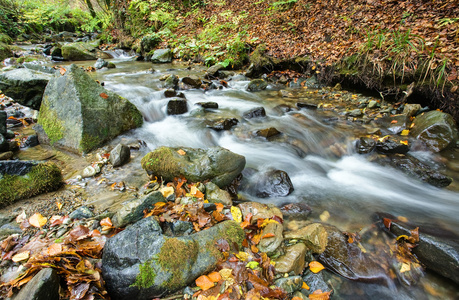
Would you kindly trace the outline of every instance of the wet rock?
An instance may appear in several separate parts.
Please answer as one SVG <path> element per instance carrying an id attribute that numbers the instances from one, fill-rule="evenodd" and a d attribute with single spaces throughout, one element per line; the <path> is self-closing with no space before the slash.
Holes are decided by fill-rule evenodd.
<path id="1" fill-rule="evenodd" d="M 62 45 L 61 49 L 62 53 L 62 57 L 66 60 L 73 61 L 92 60 L 96 60 L 98 58 L 112 58 L 109 54 L 105 53 L 97 48 L 99 41 L 94 41 L 92 42 L 80 42 L 70 43 Z"/>
<path id="2" fill-rule="evenodd" d="M 86 206 L 82 206 L 78 208 L 71 213 L 69 215 L 70 219 L 79 219 L 79 220 L 91 218 L 95 216 L 93 212 Z"/>
<path id="3" fill-rule="evenodd" d="M 20 147 L 19 148 L 19 144 L 18 142 L 13 140 L 14 141 L 9 141 L 8 144 L 8 150 L 14 152 L 18 151 Z"/>
<path id="4" fill-rule="evenodd" d="M 218 147 L 213 147 L 205 150 L 185 147 L 180 148 L 166 147 L 160 147 L 143 157 L 141 162 L 142 166 L 149 174 L 153 174 L 167 181 L 171 181 L 176 177 L 182 175 L 190 181 L 195 182 L 202 182 L 209 180 L 216 184 L 221 188 L 228 185 L 241 173 L 245 166 L 245 158 L 224 148 Z"/>
<path id="5" fill-rule="evenodd" d="M 167 98 L 176 97 L 177 95 L 177 94 L 176 90 L 172 89 L 166 89 L 164 92 L 164 96 Z"/>
<path id="6" fill-rule="evenodd" d="M 421 115 L 416 117 L 414 121 L 414 125 L 410 133 L 413 136 L 424 143 L 431 151 L 439 152 L 450 146 L 454 146 L 458 138 L 458 130 L 454 120 L 451 115 L 436 110 L 434 111 L 430 111 Z"/>
<path id="7" fill-rule="evenodd" d="M 376 101 L 375 100 L 371 100 L 371 102 L 370 100 L 367 106 L 370 109 L 374 109 L 380 107 L 380 104 Z"/>
<path id="8" fill-rule="evenodd" d="M 199 102 L 195 104 L 198 105 L 202 107 L 202 108 L 209 109 L 218 109 L 219 107 L 217 102 Z"/>
<path id="9" fill-rule="evenodd" d="M 89 166 L 82 170 L 81 177 L 84 178 L 89 178 L 94 176 L 98 174 L 101 170 L 99 166 L 97 165 L 93 165 L 95 166 Z"/>
<path id="10" fill-rule="evenodd" d="M 0 61 L 2 61 L 8 58 L 13 56 L 13 53 L 9 46 L 5 43 L 4 42 L 0 42 Z"/>
<path id="11" fill-rule="evenodd" d="M 282 205 L 280 208 L 285 219 L 292 220 L 306 220 L 311 213 L 312 210 L 310 206 L 305 203 L 291 203 Z"/>
<path id="12" fill-rule="evenodd" d="M 14 298 L 14 300 L 31 300 L 29 299 L 38 300 L 59 300 L 59 277 L 56 270 L 49 268 L 44 268 L 37 273 L 19 292 Z"/>
<path id="13" fill-rule="evenodd" d="M 104 88 L 73 63 L 64 75 L 56 74 L 49 82 L 44 93 L 38 121 L 39 126 L 35 126 L 41 144 L 48 144 L 74 152 L 79 153 L 88 152 L 102 145 L 122 133 L 142 125 L 143 117 L 136 107 L 126 99 Z"/>
<path id="14" fill-rule="evenodd" d="M 21 69 L 16 69 L 0 74 L 0 90 L 6 95 L 12 98 L 20 104 L 38 110 L 40 107 L 45 89 L 52 76 L 51 74 L 41 72 L 25 68 L 19 68 Z"/>
<path id="15" fill-rule="evenodd" d="M 380 265 L 380 264 L 372 260 L 367 254 L 363 253 L 356 243 L 349 243 L 347 236 L 334 226 L 326 226 L 328 237 L 327 248 L 326 246 L 325 251 L 317 256 L 318 261 L 322 263 L 325 267 L 347 279 L 359 281 L 374 282 L 387 282 L 388 275 Z"/>
<path id="16" fill-rule="evenodd" d="M 187 100 L 182 98 L 173 98 L 168 102 L 167 107 L 167 114 L 170 115 L 178 115 L 186 113 L 188 110 L 187 104 Z"/>
<path id="17" fill-rule="evenodd" d="M 308 294 L 312 293 L 314 291 L 318 290 L 322 290 L 322 292 L 328 292 L 333 291 L 333 289 L 327 282 L 324 278 L 322 272 L 316 273 L 311 272 L 308 268 L 303 275 L 303 281 L 307 283 L 310 288 L 309 291 L 305 291 L 307 295 Z"/>
<path id="18" fill-rule="evenodd" d="M 283 220 L 283 214 L 279 208 L 272 204 L 264 204 L 256 202 L 245 202 L 238 205 L 242 213 L 242 214 L 244 220 L 248 214 L 252 214 L 251 224 L 256 223 L 258 219 L 267 219 L 272 218 L 275 216 Z"/>
<path id="19" fill-rule="evenodd" d="M 25 141 L 24 140 L 23 147 L 34 147 L 38 145 L 39 145 L 39 143 L 38 136 L 36 135 L 29 135 Z"/>
<path id="20" fill-rule="evenodd" d="M 200 78 L 196 76 L 192 75 L 191 76 L 187 76 L 182 78 L 182 82 L 192 87 L 196 88 L 200 88 L 202 84 L 202 82 Z"/>
<path id="21" fill-rule="evenodd" d="M 259 174 L 258 174 L 251 179 L 248 188 L 249 193 L 255 194 L 256 196 L 261 198 L 274 197 L 284 197 L 288 195 L 293 192 L 294 188 L 288 175 L 285 171 L 279 170 L 272 170 Z"/>
<path id="22" fill-rule="evenodd" d="M 356 109 L 349 111 L 347 114 L 352 117 L 359 117 L 363 115 L 363 111 L 362 113 L 361 109 Z"/>
<path id="23" fill-rule="evenodd" d="M 374 139 L 367 137 L 362 137 L 357 141 L 356 146 L 357 153 L 362 154 L 366 154 L 371 152 L 375 149 L 376 145 L 376 143 Z"/>
<path id="24" fill-rule="evenodd" d="M 0 111 L 0 134 L 4 136 L 7 134 L 7 127 L 6 123 L 7 117 L 7 113 L 4 111 Z"/>
<path id="25" fill-rule="evenodd" d="M 1 134 L 0 135 L 0 153 L 6 151 L 10 150 L 9 149 L 9 147 L 7 139 Z"/>
<path id="26" fill-rule="evenodd" d="M 263 137 L 267 139 L 274 136 L 281 134 L 276 128 L 272 127 L 264 129 L 258 130 L 254 133 L 258 136 Z"/>
<path id="27" fill-rule="evenodd" d="M 212 79 L 216 78 L 219 71 L 225 68 L 224 67 L 222 64 L 218 63 L 208 68 L 206 74 L 206 78 L 208 79 Z"/>
<path id="28" fill-rule="evenodd" d="M 99 69 L 101 69 L 108 66 L 108 62 L 101 58 L 98 58 L 95 64 L 94 63 L 94 68 Z"/>
<path id="29" fill-rule="evenodd" d="M 419 104 L 405 104 L 404 107 L 402 114 L 408 117 L 412 117 L 416 115 L 422 108 L 423 107 Z"/>
<path id="30" fill-rule="evenodd" d="M 53 75 L 56 71 L 57 70 L 53 68 L 48 66 L 44 66 L 40 64 L 34 63 L 23 63 L 23 65 L 25 68 L 41 72 L 51 74 Z"/>
<path id="31" fill-rule="evenodd" d="M 118 167 L 123 165 L 129 161 L 130 159 L 130 150 L 129 146 L 122 144 L 118 144 L 110 153 L 110 161 L 113 166 L 114 167 Z"/>
<path id="32" fill-rule="evenodd" d="M 301 109 L 304 108 L 313 110 L 317 109 L 317 104 L 304 102 L 299 102 L 297 103 L 296 104 L 297 108 Z"/>
<path id="33" fill-rule="evenodd" d="M 0 227 L 0 240 L 2 240 L 7 237 L 14 234 L 21 234 L 23 233 L 22 230 L 19 225 L 16 221 L 12 221 L 12 222 L 5 224 Z M 1 201 L 0 204 L 1 206 Z"/>
<path id="34" fill-rule="evenodd" d="M 111 299 L 115 300 L 126 299 L 132 299 L 145 300 L 160 297 L 166 293 L 174 292 L 194 282 L 196 278 L 214 269 L 218 261 L 224 257 L 215 245 L 219 239 L 225 239 L 230 246 L 234 244 L 240 247 L 245 234 L 238 224 L 232 221 L 226 221 L 206 230 L 185 237 L 168 237 L 163 235 L 160 226 L 152 217 L 140 220 L 108 240 L 104 248 L 102 263 L 102 274 Z"/>
<path id="35" fill-rule="evenodd" d="M 400 141 L 393 137 L 391 137 L 383 140 L 381 140 L 377 142 L 375 147 L 377 152 L 384 154 L 403 154 L 407 153 L 410 149 L 410 148 L 409 144 L 405 144 L 400 142 Z"/>
<path id="36" fill-rule="evenodd" d="M 247 90 L 251 92 L 255 92 L 259 91 L 264 90 L 268 87 L 268 83 L 265 80 L 261 79 L 255 79 L 251 81 L 250 82 L 248 85 Z"/>
<path id="37" fill-rule="evenodd" d="M 307 249 L 304 243 L 299 243 L 285 248 L 285 254 L 274 260 L 275 262 L 275 268 L 276 272 L 281 273 L 288 273 L 293 272 L 293 274 L 298 275 L 302 273 L 305 267 L 305 260 Z"/>
<path id="38" fill-rule="evenodd" d="M 207 123 L 206 127 L 213 129 L 217 131 L 226 130 L 230 130 L 232 127 L 237 125 L 239 121 L 235 118 L 227 118 L 225 119 L 207 120 L 206 123 Z"/>
<path id="39" fill-rule="evenodd" d="M 318 253 L 319 254 L 324 252 L 327 246 L 328 240 L 328 235 L 326 230 L 323 225 L 318 223 L 314 223 L 307 226 L 294 231 L 285 232 L 284 237 L 286 239 L 292 239 L 301 240 L 307 247 L 309 249 L 314 253 Z"/>
<path id="40" fill-rule="evenodd" d="M 142 37 L 140 44 L 141 51 L 144 53 L 148 53 L 156 48 L 161 41 L 161 38 L 156 34 L 151 34 Z"/>
<path id="41" fill-rule="evenodd" d="M 57 190 L 62 184 L 62 175 L 60 170 L 55 164 L 50 162 L 44 163 L 32 161 L 0 161 L 0 207 L 5 206 L 17 200 L 27 198 L 46 192 Z"/>
<path id="42" fill-rule="evenodd" d="M 215 184 L 211 182 L 205 184 L 206 190 L 206 199 L 211 203 L 221 203 L 225 205 L 232 205 L 232 202 L 230 194 L 226 191 L 221 189 Z"/>
<path id="43" fill-rule="evenodd" d="M 382 127 L 387 129 L 391 134 L 398 134 L 402 132 L 403 130 L 407 129 L 407 125 L 408 119 L 406 115 L 400 114 L 402 115 L 388 116 L 381 118 L 375 119 L 375 123 Z"/>
<path id="44" fill-rule="evenodd" d="M 14 154 L 12 151 L 8 151 L 6 152 L 0 153 L 0 161 L 3 160 L 8 160 L 12 158 L 13 158 Z"/>
<path id="45" fill-rule="evenodd" d="M 282 278 L 275 280 L 274 284 L 282 289 L 286 292 L 289 293 L 293 293 L 300 290 L 302 286 L 303 282 L 303 280 L 301 276 L 290 276 L 288 277 Z"/>
<path id="46" fill-rule="evenodd" d="M 244 112 L 243 117 L 246 119 L 250 119 L 254 118 L 265 117 L 266 115 L 266 113 L 264 107 L 258 107 L 251 109 L 248 111 Z"/>
<path id="47" fill-rule="evenodd" d="M 164 86 L 167 89 L 177 89 L 178 87 L 179 79 L 177 75 L 170 75 L 163 81 L 165 81 Z"/>
<path id="48" fill-rule="evenodd" d="M 262 238 L 257 246 L 258 248 L 261 252 L 265 252 L 269 255 L 275 252 L 277 248 L 281 245 L 284 239 L 283 236 L 283 225 L 278 222 L 269 222 L 263 229 L 263 235 L 270 234 L 274 235 L 272 237 L 268 237 Z"/>
<path id="49" fill-rule="evenodd" d="M 165 202 L 166 200 L 160 191 L 156 191 L 149 194 L 145 197 L 138 199 L 133 199 L 123 202 L 121 209 L 117 210 L 115 214 L 112 219 L 113 226 L 117 228 L 124 227 L 129 224 L 134 223 L 142 219 L 144 215 L 144 210 L 152 207 L 155 203 L 160 202 Z"/>
<path id="50" fill-rule="evenodd" d="M 151 56 L 151 61 L 154 63 L 168 63 L 172 62 L 173 54 L 171 50 L 172 49 L 158 49 L 156 50 L 155 50 L 152 57 Z"/>

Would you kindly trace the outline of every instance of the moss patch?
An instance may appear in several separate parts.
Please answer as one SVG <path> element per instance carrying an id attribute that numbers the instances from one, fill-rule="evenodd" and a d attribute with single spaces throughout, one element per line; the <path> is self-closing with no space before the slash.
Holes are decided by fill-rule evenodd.
<path id="1" fill-rule="evenodd" d="M 164 180 L 172 180 L 174 176 L 179 176 L 180 170 L 179 166 L 177 164 L 171 149 L 164 147 L 160 147 L 154 151 L 150 152 L 142 158 L 141 163 L 142 168 L 148 172 L 154 174 L 159 174 L 165 177 Z M 172 178 L 168 178 L 168 174 L 172 176 Z"/>
<path id="2" fill-rule="evenodd" d="M 39 115 L 38 122 L 42 126 L 48 137 L 51 145 L 58 141 L 64 137 L 64 127 L 62 123 L 57 114 L 53 111 L 49 109 L 49 104 L 44 98 L 41 106 Z"/>
<path id="3" fill-rule="evenodd" d="M 135 283 L 131 286 L 137 287 L 140 289 L 146 289 L 150 287 L 154 284 L 156 276 L 156 271 L 153 266 L 154 264 L 154 260 L 156 259 L 152 259 L 147 261 L 139 266 L 139 274 L 137 275 Z"/>
<path id="4" fill-rule="evenodd" d="M 5 174 L 0 180 L 0 207 L 6 206 L 17 200 L 27 198 L 46 192 L 52 191 L 58 189 L 62 184 L 62 175 L 60 169 L 53 163 L 43 163 L 33 167 L 29 173 L 23 176 L 11 175 Z"/>

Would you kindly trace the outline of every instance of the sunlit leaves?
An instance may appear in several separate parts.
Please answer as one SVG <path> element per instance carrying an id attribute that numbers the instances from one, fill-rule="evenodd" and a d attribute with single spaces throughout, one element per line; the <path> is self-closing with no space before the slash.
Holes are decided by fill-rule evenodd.
<path id="1" fill-rule="evenodd" d="M 30 217 L 28 221 L 29 221 L 29 224 L 35 227 L 40 228 L 46 224 L 47 222 L 47 218 L 43 216 L 39 213 L 36 213 Z"/>
<path id="2" fill-rule="evenodd" d="M 322 270 L 326 268 L 320 263 L 316 261 L 313 261 L 309 263 L 309 267 L 311 271 L 311 272 L 316 273 L 320 272 Z"/>

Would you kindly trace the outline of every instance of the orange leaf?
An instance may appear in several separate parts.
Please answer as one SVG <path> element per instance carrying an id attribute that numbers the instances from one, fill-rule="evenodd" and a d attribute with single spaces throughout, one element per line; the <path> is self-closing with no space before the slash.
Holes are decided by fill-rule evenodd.
<path id="1" fill-rule="evenodd" d="M 303 281 L 302 287 L 303 289 L 310 290 L 310 287 Z"/>
<path id="2" fill-rule="evenodd" d="M 242 229 L 243 227 L 243 229 L 250 225 L 250 223 L 246 221 L 242 222 L 240 225 Z"/>
<path id="3" fill-rule="evenodd" d="M 251 247 L 250 247 L 252 252 L 254 253 L 258 253 L 259 251 L 259 250 L 255 245 L 251 245 Z"/>
<path id="4" fill-rule="evenodd" d="M 331 290 L 330 292 L 323 292 L 320 289 L 315 291 L 307 297 L 312 300 L 326 300 L 330 299 Z"/>
<path id="5" fill-rule="evenodd" d="M 224 206 L 222 203 L 218 203 L 214 204 L 216 205 L 216 210 L 217 212 L 221 212 L 223 210 Z"/>
<path id="6" fill-rule="evenodd" d="M 109 96 L 105 93 L 101 92 L 103 93 L 100 93 L 100 97 L 105 98 L 103 99 L 107 99 Z"/>
<path id="7" fill-rule="evenodd" d="M 60 69 L 59 67 L 59 71 L 61 75 L 64 75 L 66 73 L 66 69 L 61 67 Z"/>
<path id="8" fill-rule="evenodd" d="M 390 229 L 392 220 L 387 218 L 383 218 L 383 222 L 385 227 L 389 229 Z"/>
<path id="9" fill-rule="evenodd" d="M 215 283 L 221 280 L 222 278 L 219 272 L 213 272 L 207 275 L 211 281 Z"/>
<path id="10" fill-rule="evenodd" d="M 186 153 L 183 149 L 179 149 L 177 152 L 178 154 L 182 156 L 186 155 Z"/>
<path id="11" fill-rule="evenodd" d="M 261 239 L 272 237 L 275 237 L 275 234 L 273 233 L 268 233 L 264 235 L 263 235 Z"/>
<path id="12" fill-rule="evenodd" d="M 29 224 L 35 227 L 40 228 L 47 223 L 47 218 L 42 216 L 40 213 L 35 213 L 34 215 L 29 218 Z"/>
<path id="13" fill-rule="evenodd" d="M 166 205 L 166 203 L 164 202 L 158 202 L 154 204 L 155 208 L 160 208 Z"/>
<path id="14" fill-rule="evenodd" d="M 46 255 L 53 256 L 54 256 L 62 252 L 62 246 L 63 245 L 54 243 L 44 251 Z"/>
<path id="15" fill-rule="evenodd" d="M 108 227 L 112 227 L 113 225 L 109 217 L 107 217 L 105 218 L 100 221 L 100 225 L 103 226 Z"/>
<path id="16" fill-rule="evenodd" d="M 196 285 L 202 289 L 204 291 L 209 289 L 213 287 L 214 285 L 214 284 L 207 275 L 203 275 L 199 277 L 195 280 Z"/>
<path id="17" fill-rule="evenodd" d="M 391 124 L 395 124 L 399 122 L 397 120 L 393 120 L 392 119 Z"/>
<path id="18" fill-rule="evenodd" d="M 291 299 L 292 300 L 302 300 L 302 298 L 296 296 Z"/>
<path id="19" fill-rule="evenodd" d="M 320 263 L 316 261 L 313 261 L 309 263 L 310 270 L 314 273 L 317 273 L 326 268 Z"/>

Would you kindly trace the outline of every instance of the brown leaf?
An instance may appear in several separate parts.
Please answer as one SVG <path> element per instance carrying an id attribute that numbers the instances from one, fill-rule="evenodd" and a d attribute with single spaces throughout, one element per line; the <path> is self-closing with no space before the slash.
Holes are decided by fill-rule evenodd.
<path id="1" fill-rule="evenodd" d="M 108 99 L 109 97 L 107 94 L 102 92 L 101 94 L 100 92 L 100 97 L 102 97 L 104 99 Z"/>
<path id="2" fill-rule="evenodd" d="M 321 292 L 323 291 L 319 289 L 319 290 L 314 291 L 313 293 L 308 296 L 310 300 L 329 300 L 330 298 L 331 291 L 329 292 Z"/>
<path id="3" fill-rule="evenodd" d="M 228 252 L 230 250 L 230 246 L 227 240 L 222 238 L 220 240 L 219 238 L 216 242 L 217 249 L 222 252 Z"/>

